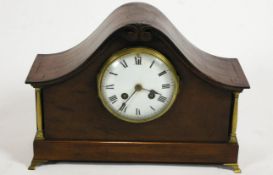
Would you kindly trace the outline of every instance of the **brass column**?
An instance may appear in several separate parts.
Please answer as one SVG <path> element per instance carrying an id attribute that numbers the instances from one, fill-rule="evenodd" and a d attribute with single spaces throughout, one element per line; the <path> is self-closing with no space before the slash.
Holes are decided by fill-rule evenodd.
<path id="1" fill-rule="evenodd" d="M 37 127 L 37 131 L 35 139 L 38 140 L 44 140 L 43 127 L 42 115 L 42 111 L 41 94 L 41 90 L 40 88 L 36 88 L 35 90 L 36 102 L 36 119 Z"/>
<path id="2" fill-rule="evenodd" d="M 235 143 L 237 142 L 236 133 L 237 128 L 238 112 L 238 103 L 239 93 L 235 92 L 237 93 L 234 93 L 234 105 L 233 109 L 232 124 L 230 136 L 230 143 Z"/>
<path id="3" fill-rule="evenodd" d="M 238 101 L 239 93 L 236 92 L 233 94 L 234 96 L 233 113 L 232 116 L 232 124 L 230 134 L 230 138 L 229 142 L 232 143 L 237 143 L 236 132 L 237 128 L 238 112 Z M 241 173 L 241 170 L 237 162 L 235 163 L 225 163 L 224 166 L 229 167 L 236 173 Z"/>

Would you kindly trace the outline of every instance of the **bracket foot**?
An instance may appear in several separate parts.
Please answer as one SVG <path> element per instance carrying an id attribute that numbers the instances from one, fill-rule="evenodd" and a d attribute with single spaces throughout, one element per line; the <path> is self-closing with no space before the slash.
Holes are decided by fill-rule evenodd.
<path id="1" fill-rule="evenodd" d="M 33 159 L 31 162 L 30 167 L 29 165 L 28 170 L 35 170 L 36 166 L 40 166 L 39 165 L 49 162 L 46 160 L 39 160 Z"/>
<path id="2" fill-rule="evenodd" d="M 241 173 L 241 170 L 238 164 L 236 163 L 227 163 L 223 165 L 225 166 L 232 169 L 234 173 Z"/>

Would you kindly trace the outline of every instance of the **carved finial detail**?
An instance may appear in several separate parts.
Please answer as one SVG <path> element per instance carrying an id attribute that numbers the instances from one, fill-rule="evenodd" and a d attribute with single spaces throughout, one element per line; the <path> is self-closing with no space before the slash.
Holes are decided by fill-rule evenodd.
<path id="1" fill-rule="evenodd" d="M 131 24 L 126 26 L 125 26 L 122 31 L 122 35 L 126 40 L 131 41 L 138 41 L 147 42 L 151 40 L 152 38 L 151 27 L 147 25 L 141 24 Z"/>

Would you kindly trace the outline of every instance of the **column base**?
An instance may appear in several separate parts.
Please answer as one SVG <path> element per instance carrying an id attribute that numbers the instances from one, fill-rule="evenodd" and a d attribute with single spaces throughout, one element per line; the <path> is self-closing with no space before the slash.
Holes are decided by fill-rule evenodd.
<path id="1" fill-rule="evenodd" d="M 238 164 L 236 163 L 227 163 L 223 165 L 233 170 L 234 173 L 241 173 L 241 170 Z"/>

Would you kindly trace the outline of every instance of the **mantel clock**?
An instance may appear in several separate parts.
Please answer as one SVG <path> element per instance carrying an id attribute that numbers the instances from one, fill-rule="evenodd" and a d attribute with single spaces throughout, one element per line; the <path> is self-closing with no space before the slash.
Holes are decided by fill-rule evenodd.
<path id="1" fill-rule="evenodd" d="M 222 164 L 233 168 L 235 172 L 240 172 L 237 162 L 238 152 L 238 146 L 236 135 L 238 94 L 244 89 L 249 88 L 249 84 L 237 59 L 231 58 L 221 58 L 201 51 L 184 38 L 168 19 L 158 10 L 154 7 L 143 3 L 129 3 L 118 8 L 86 39 L 78 45 L 66 51 L 53 54 L 38 54 L 27 77 L 26 82 L 34 87 L 36 92 L 37 126 L 37 133 L 34 140 L 34 157 L 29 169 L 34 169 L 36 165 L 49 161 L 85 161 L 108 162 L 177 163 Z"/>

